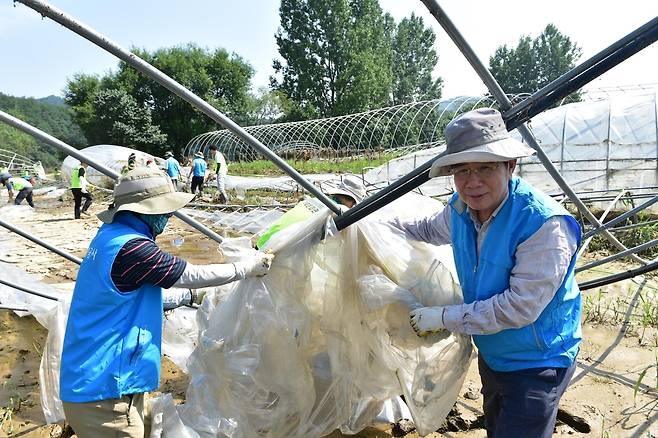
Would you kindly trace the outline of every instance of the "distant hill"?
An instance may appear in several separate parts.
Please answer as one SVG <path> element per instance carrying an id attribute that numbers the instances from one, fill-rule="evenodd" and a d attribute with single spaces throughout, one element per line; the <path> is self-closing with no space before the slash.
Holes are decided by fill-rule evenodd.
<path id="1" fill-rule="evenodd" d="M 81 148 L 87 146 L 87 140 L 78 125 L 74 122 L 71 109 L 65 105 L 63 99 L 56 96 L 50 96 L 40 99 L 10 96 L 0 92 L 0 110 L 4 111 L 76 148 Z M 58 167 L 65 155 L 60 150 L 49 145 L 37 142 L 33 137 L 3 123 L 0 123 L 0 149 L 14 151 L 31 159 L 41 161 L 45 168 Z"/>
<path id="2" fill-rule="evenodd" d="M 66 107 L 67 106 L 64 99 L 58 96 L 52 95 L 49 96 L 37 99 L 36 100 L 40 102 L 58 106 Z"/>

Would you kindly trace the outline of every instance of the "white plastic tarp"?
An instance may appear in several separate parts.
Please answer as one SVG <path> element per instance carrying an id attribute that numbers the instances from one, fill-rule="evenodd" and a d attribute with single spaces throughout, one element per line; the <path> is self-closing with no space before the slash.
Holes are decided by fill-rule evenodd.
<path id="1" fill-rule="evenodd" d="M 80 150 L 81 153 L 99 163 L 115 171 L 120 174 L 123 167 L 127 165 L 129 154 L 136 153 L 136 165 L 141 166 L 146 165 L 147 161 L 152 160 L 160 169 L 164 164 L 164 160 L 141 151 L 121 146 L 113 145 L 94 145 Z M 114 180 L 89 165 L 85 176 L 88 182 L 97 186 L 109 189 L 113 189 L 114 185 Z M 71 156 L 67 156 L 63 162 L 61 168 L 62 175 L 67 181 L 70 180 L 71 172 L 74 166 L 80 164 L 80 160 Z"/>
<path id="2" fill-rule="evenodd" d="M 441 208 L 440 203 L 410 194 L 373 215 L 320 243 L 320 237 L 329 213 L 325 208 L 309 221 L 291 226 L 272 237 L 267 246 L 278 255 L 267 277 L 242 280 L 224 302 L 214 307 L 212 300 L 206 301 L 199 315 L 199 344 L 187 363 L 191 379 L 184 406 L 177 408 L 188 436 L 215 437 L 295 437 L 322 436 L 337 428 L 352 434 L 372 423 L 386 400 L 404 393 L 419 433 L 426 434 L 440 426 L 455 400 L 467 369 L 471 353 L 470 337 L 447 334 L 418 338 L 409 325 L 409 305 L 442 305 L 461 301 L 460 291 L 446 266 L 453 264 L 450 248 L 411 242 L 400 232 L 378 221 L 395 214 L 424 214 Z M 378 285 L 375 289 L 365 286 L 373 278 Z M 179 429 L 172 434 L 164 428 L 165 436 L 178 436 Z"/>

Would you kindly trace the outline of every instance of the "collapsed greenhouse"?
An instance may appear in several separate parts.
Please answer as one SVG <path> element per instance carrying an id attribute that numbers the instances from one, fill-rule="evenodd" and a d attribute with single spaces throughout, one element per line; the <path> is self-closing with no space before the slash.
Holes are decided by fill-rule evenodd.
<path id="1" fill-rule="evenodd" d="M 190 376 L 184 404 L 176 405 L 170 393 L 153 399 L 153 436 L 193 437 L 320 436 L 336 430 L 354 434 L 383 415 L 389 422 L 409 414 L 421 436 L 436 430 L 451 409 L 464 380 L 473 353 L 469 337 L 444 332 L 420 339 L 409 327 L 407 314 L 416 305 L 443 305 L 462 301 L 450 248 L 412 243 L 382 222 L 395 217 L 429 214 L 443 209 L 443 203 L 431 198 L 450 195 L 454 190 L 446 179 L 435 179 L 408 189 L 367 214 L 362 212 L 392 191 L 422 175 L 427 163 L 443 150 L 442 131 L 447 122 L 468 108 L 495 105 L 492 98 L 461 98 L 449 101 L 430 101 L 338 118 L 204 134 L 189 141 L 187 155 L 216 144 L 232 160 L 254 160 L 251 147 L 275 161 L 279 154 L 292 158 L 334 158 L 396 149 L 407 154 L 360 175 L 374 196 L 345 214 L 322 195 L 322 183 L 336 174 L 304 178 L 292 169 L 291 176 L 269 180 L 229 176 L 227 187 L 239 193 L 262 187 L 283 191 L 309 191 L 327 205 L 309 220 L 278 233 L 266 246 L 278 255 L 269 275 L 209 290 L 208 296 L 199 309 L 176 309 L 166 317 L 162 351 Z M 519 174 L 565 202 L 574 202 L 588 233 L 603 233 L 619 248 L 616 257 L 628 257 L 649 270 L 655 262 L 637 257 L 638 248 L 625 248 L 567 188 L 590 193 L 596 202 L 650 199 L 605 225 L 608 229 L 658 200 L 654 193 L 658 144 L 656 91 L 649 95 L 590 100 L 559 106 L 531 118 L 532 137 L 521 126 L 515 134 L 538 151 L 538 157 L 520 161 Z M 1 264 L 0 302 L 23 314 L 32 313 L 49 331 L 40 369 L 41 406 L 49 423 L 64 419 L 58 394 L 59 364 L 70 294 L 34 280 L 15 267 Z M 222 244 L 219 249 L 224 260 L 239 260 L 254 252 L 248 237 L 272 222 L 286 205 L 272 209 L 225 206 L 196 205 L 176 215 L 192 227 Z M 94 151 L 79 151 L 2 113 L 2 120 L 70 153 L 67 170 L 78 160 L 89 164 L 111 181 L 119 176 L 108 144 Z M 158 75 L 160 80 L 221 122 L 225 116 L 208 108 Z M 11 207 L 0 209 L 3 226 L 24 211 Z M 495 95 L 495 103 L 508 111 L 513 103 L 505 96 Z M 14 234 L 4 233 L 0 242 L 5 251 L 14 244 Z M 43 247 L 44 242 L 37 237 L 5 227 Z M 401 412 L 400 394 L 404 396 L 409 413 Z M 81 259 L 54 248 L 78 265 Z M 53 11 L 37 9 L 52 19 Z"/>

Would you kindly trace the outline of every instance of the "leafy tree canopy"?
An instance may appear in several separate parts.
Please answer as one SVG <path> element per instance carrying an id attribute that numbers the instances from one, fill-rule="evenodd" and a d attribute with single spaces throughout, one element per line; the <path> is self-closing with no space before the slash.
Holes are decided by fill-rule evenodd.
<path id="1" fill-rule="evenodd" d="M 157 83 L 122 62 L 117 71 L 102 76 L 86 75 L 77 75 L 69 81 L 65 93 L 65 100 L 74 110 L 76 118 L 93 143 L 109 143 L 130 146 L 159 155 L 169 148 L 178 153 L 194 135 L 219 128 L 208 117 Z M 253 68 L 240 57 L 223 49 L 208 50 L 192 44 L 184 46 L 160 49 L 153 52 L 133 48 L 134 53 L 183 85 L 240 124 L 250 123 L 253 111 L 253 97 L 249 94 L 250 82 L 253 75 Z"/>
<path id="2" fill-rule="evenodd" d="M 271 87 L 286 96 L 290 100 L 284 109 L 286 121 L 339 115 L 367 110 L 429 96 L 440 98 L 440 80 L 432 80 L 431 73 L 437 61 L 437 54 L 432 48 L 435 36 L 432 30 L 424 26 L 421 18 L 413 16 L 397 26 L 390 14 L 384 14 L 377 0 L 281 0 L 280 11 L 281 26 L 275 36 L 282 60 L 274 60 L 273 67 L 279 76 L 271 78 Z"/>
<path id="3" fill-rule="evenodd" d="M 438 61 L 438 56 L 433 47 L 436 37 L 432 29 L 424 26 L 423 19 L 413 14 L 408 18 L 404 18 L 397 27 L 393 40 L 392 55 L 393 86 L 392 93 L 393 104 L 400 104 L 414 101 L 440 98 L 443 83 L 441 78 L 433 79 L 432 73 Z"/>
<path id="4" fill-rule="evenodd" d="M 509 48 L 505 45 L 498 48 L 490 59 L 489 63 L 491 72 L 506 93 L 533 93 L 572 68 L 581 55 L 581 48 L 567 36 L 563 34 L 552 24 L 548 24 L 542 33 L 532 40 L 530 36 L 522 36 L 515 48 Z"/>
<path id="5" fill-rule="evenodd" d="M 0 109 L 76 148 L 87 146 L 87 141 L 79 126 L 75 123 L 72 110 L 58 101 L 55 105 L 53 99 L 45 100 L 11 96 L 0 93 Z M 46 167 L 57 166 L 64 155 L 60 150 L 47 144 L 39 142 L 33 137 L 5 124 L 0 124 L 0 148 L 10 150 L 34 160 L 39 161 Z"/>

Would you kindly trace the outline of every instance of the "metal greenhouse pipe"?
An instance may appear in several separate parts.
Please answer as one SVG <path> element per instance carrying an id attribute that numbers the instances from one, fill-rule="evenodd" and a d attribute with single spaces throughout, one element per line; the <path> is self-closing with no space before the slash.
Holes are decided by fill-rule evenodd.
<path id="1" fill-rule="evenodd" d="M 634 247 L 620 252 L 608 257 L 601 259 L 595 261 L 577 268 L 576 268 L 575 272 L 577 273 L 588 270 L 606 263 L 620 259 L 635 253 L 643 251 L 651 248 L 658 245 L 658 239 L 654 239 L 645 243 Z"/>
<path id="2" fill-rule="evenodd" d="M 634 215 L 638 212 L 645 209 L 654 204 L 658 201 L 658 194 L 649 200 L 638 206 L 628 211 L 606 223 L 595 228 L 585 234 L 582 238 L 586 238 L 592 236 L 610 228 L 617 224 Z"/>
<path id="3" fill-rule="evenodd" d="M 585 282 L 579 283 L 579 289 L 582 291 L 600 287 L 640 275 L 653 271 L 658 269 L 658 260 L 644 266 L 634 269 L 591 280 Z"/>
<path id="4" fill-rule="evenodd" d="M 102 173 L 116 180 L 120 177 L 120 174 L 108 167 L 90 158 L 78 150 L 54 137 L 0 110 L 0 121 L 1 121 L 34 137 L 39 140 L 65 151 L 66 153 L 91 166 Z M 183 221 L 196 229 L 208 237 L 220 243 L 223 241 L 223 238 L 207 227 L 180 211 L 176 211 L 174 215 Z"/>
<path id="5" fill-rule="evenodd" d="M 8 223 L 1 219 L 0 220 L 0 226 L 1 226 L 31 241 L 61 256 L 79 265 L 83 262 L 81 259 L 64 251 L 59 249 L 44 241 L 36 237 L 32 236 L 25 231 Z"/>
<path id="6" fill-rule="evenodd" d="M 49 4 L 39 0 L 15 0 L 21 3 L 60 24 L 109 52 L 160 84 L 207 115 L 216 122 L 235 133 L 238 137 L 253 147 L 273 162 L 282 170 L 334 212 L 340 214 L 339 207 L 311 183 L 283 160 L 254 137 L 225 115 L 183 86 L 148 63 L 84 24 Z"/>
<path id="7" fill-rule="evenodd" d="M 60 301 L 59 298 L 55 297 L 20 286 L 12 282 L 0 278 L 0 283 L 15 289 L 34 295 L 51 300 Z"/>

